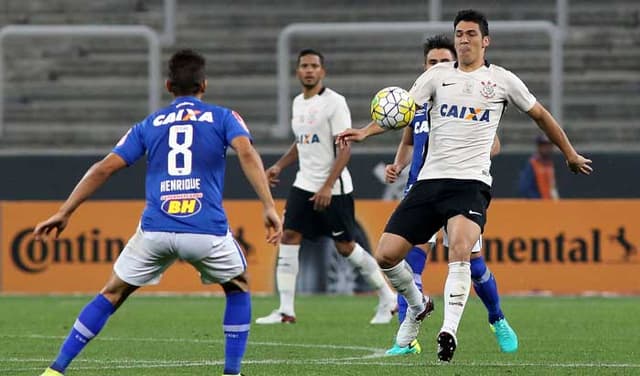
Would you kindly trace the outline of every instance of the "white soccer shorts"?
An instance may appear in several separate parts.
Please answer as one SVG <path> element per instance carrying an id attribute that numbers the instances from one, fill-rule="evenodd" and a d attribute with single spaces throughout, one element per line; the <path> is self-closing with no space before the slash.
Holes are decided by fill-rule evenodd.
<path id="1" fill-rule="evenodd" d="M 206 284 L 227 282 L 245 271 L 247 263 L 245 257 L 230 232 L 222 236 L 203 234 L 160 232 L 146 232 L 138 228 L 114 264 L 114 271 L 118 277 L 127 283 L 136 286 L 154 285 L 159 283 L 164 271 L 178 259 L 186 261 L 199 271 L 202 283 Z"/>

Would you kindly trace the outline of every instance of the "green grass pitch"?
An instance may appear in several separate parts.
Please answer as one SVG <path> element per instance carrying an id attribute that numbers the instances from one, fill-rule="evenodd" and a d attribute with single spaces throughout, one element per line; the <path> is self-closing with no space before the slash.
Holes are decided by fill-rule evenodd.
<path id="1" fill-rule="evenodd" d="M 371 296 L 299 296 L 296 303 L 298 323 L 293 325 L 260 326 L 253 324 L 243 370 L 246 375 L 393 375 L 640 375 L 640 298 L 503 297 L 503 308 L 520 339 L 520 350 L 514 354 L 501 354 L 488 327 L 484 308 L 476 297 L 470 297 L 458 335 L 458 349 L 451 364 L 437 364 L 435 352 L 435 338 L 442 321 L 442 299 L 436 299 L 436 312 L 423 324 L 419 339 L 423 347 L 423 354 L 403 357 L 383 357 L 383 351 L 392 344 L 397 323 L 379 326 L 368 325 L 377 300 Z M 221 320 L 224 307 L 224 298 L 199 296 L 181 297 L 133 296 L 111 319 L 102 332 L 70 366 L 67 375 L 221 375 L 223 356 Z M 0 296 L 0 375 L 38 375 L 51 362 L 79 311 L 91 297 L 22 297 Z M 275 297 L 253 297 L 253 318 L 268 313 L 276 304 Z"/>

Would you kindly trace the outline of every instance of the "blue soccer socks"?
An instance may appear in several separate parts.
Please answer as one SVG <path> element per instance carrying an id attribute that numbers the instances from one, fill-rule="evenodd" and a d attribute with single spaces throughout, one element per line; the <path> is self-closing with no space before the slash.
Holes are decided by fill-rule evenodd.
<path id="1" fill-rule="evenodd" d="M 64 342 L 56 359 L 49 367 L 63 374 L 70 363 L 82 350 L 87 345 L 89 341 L 99 333 L 115 310 L 115 308 L 110 301 L 105 298 L 102 294 L 98 294 L 94 299 L 83 308 L 75 322 L 70 333 Z"/>
<path id="2" fill-rule="evenodd" d="M 251 305 L 250 294 L 247 292 L 234 292 L 226 295 L 226 305 L 223 322 L 223 327 L 225 339 L 225 361 L 224 374 L 240 374 L 241 363 L 244 356 L 247 344 L 249 333 L 251 317 Z"/>
<path id="3" fill-rule="evenodd" d="M 500 299 L 495 278 L 487 266 L 482 256 L 471 260 L 471 276 L 473 283 L 474 290 L 485 306 L 488 312 L 489 323 L 492 324 L 504 318 L 504 315 L 500 306 Z"/>

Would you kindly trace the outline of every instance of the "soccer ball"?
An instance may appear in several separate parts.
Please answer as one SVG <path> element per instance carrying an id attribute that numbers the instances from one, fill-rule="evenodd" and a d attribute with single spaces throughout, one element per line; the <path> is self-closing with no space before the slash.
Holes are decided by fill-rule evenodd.
<path id="1" fill-rule="evenodd" d="M 371 102 L 370 111 L 372 119 L 383 128 L 392 129 L 397 129 L 405 127 L 411 123 L 415 115 L 416 108 L 414 100 L 407 91 L 399 87 L 386 87 L 376 93 Z"/>

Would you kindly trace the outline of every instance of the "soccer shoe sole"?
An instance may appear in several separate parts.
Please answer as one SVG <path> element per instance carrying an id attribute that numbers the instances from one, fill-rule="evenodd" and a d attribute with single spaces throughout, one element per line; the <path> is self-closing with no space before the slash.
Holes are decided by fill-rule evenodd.
<path id="1" fill-rule="evenodd" d="M 438 347 L 437 352 L 438 359 L 443 362 L 450 362 L 452 359 L 456 349 L 456 341 L 454 337 L 449 333 L 444 331 L 439 333 L 437 340 Z"/>

